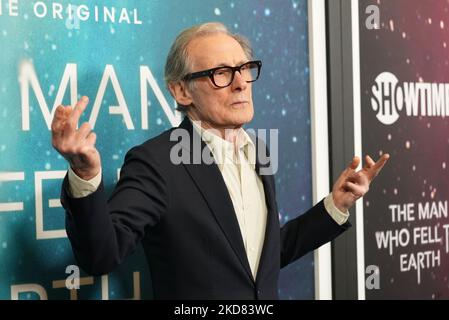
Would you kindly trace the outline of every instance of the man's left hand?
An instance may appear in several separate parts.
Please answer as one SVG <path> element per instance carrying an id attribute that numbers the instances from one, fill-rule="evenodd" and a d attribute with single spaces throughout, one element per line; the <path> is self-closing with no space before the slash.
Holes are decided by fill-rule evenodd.
<path id="1" fill-rule="evenodd" d="M 334 185 L 332 191 L 333 200 L 335 205 L 340 211 L 345 212 L 351 207 L 352 207 L 357 200 L 362 197 L 368 192 L 370 184 L 372 181 L 380 172 L 389 158 L 389 154 L 385 154 L 375 163 L 368 154 L 365 158 L 365 165 L 361 170 L 356 172 L 356 169 L 360 162 L 360 157 L 354 157 L 349 165 L 342 173 Z"/>

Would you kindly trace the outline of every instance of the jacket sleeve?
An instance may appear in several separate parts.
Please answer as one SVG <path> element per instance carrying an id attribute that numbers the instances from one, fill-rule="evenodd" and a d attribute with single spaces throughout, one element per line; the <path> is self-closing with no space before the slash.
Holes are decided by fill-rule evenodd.
<path id="1" fill-rule="evenodd" d="M 89 274 L 98 275 L 109 273 L 134 251 L 144 236 L 146 227 L 155 226 L 167 210 L 168 204 L 168 190 L 166 180 L 159 167 L 153 157 L 141 147 L 137 147 L 130 150 L 127 154 L 121 171 L 120 178 L 108 201 L 102 180 L 99 187 L 94 193 L 82 198 L 72 198 L 68 192 L 68 177 L 66 176 L 62 185 L 61 198 L 62 205 L 66 210 L 66 229 L 76 259 L 80 266 Z"/>
<path id="2" fill-rule="evenodd" d="M 314 250 L 326 243 L 334 239 L 350 227 L 352 225 L 348 222 L 340 226 L 336 223 L 325 209 L 323 201 L 321 201 L 305 213 L 285 224 L 281 229 L 281 268 L 286 266 L 309 252 Z"/>

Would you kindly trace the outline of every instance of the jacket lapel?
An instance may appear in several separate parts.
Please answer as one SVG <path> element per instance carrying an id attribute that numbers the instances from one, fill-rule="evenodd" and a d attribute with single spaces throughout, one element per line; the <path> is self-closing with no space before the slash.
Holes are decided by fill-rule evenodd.
<path id="1" fill-rule="evenodd" d="M 248 275 L 254 281 L 247 257 L 237 219 L 230 196 L 218 166 L 214 163 L 208 165 L 202 161 L 199 163 L 188 164 L 182 163 L 194 181 L 215 217 L 216 220 Z M 190 140 L 189 151 L 195 159 L 199 159 L 198 155 L 193 155 L 193 152 L 200 152 L 201 156 L 205 152 L 211 153 L 210 150 L 197 132 L 193 127 L 189 119 L 186 116 L 178 128 L 184 129 L 188 132 L 188 136 Z M 201 148 L 195 149 L 195 144 L 201 141 Z M 195 143 L 193 139 L 199 139 Z"/>
<path id="2" fill-rule="evenodd" d="M 273 237 L 273 232 L 279 231 L 279 227 L 275 228 L 279 225 L 279 220 L 275 198 L 274 181 L 273 175 L 267 173 L 267 169 L 271 166 L 269 152 L 262 140 L 250 135 L 256 147 L 256 162 L 255 169 L 262 181 L 264 189 L 267 212 L 267 220 L 264 241 L 256 277 L 257 283 L 260 283 L 265 270 L 264 268 L 267 264 L 268 259 L 270 259 L 272 254 L 279 251 L 272 247 L 275 245 Z M 261 168 L 265 169 L 262 175 L 261 172 Z M 263 155 L 263 161 L 261 164 L 261 155 Z"/>

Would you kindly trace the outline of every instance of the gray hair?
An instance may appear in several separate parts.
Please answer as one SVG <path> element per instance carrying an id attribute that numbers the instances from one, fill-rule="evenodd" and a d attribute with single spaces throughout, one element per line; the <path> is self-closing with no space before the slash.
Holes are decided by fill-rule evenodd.
<path id="1" fill-rule="evenodd" d="M 168 54 L 165 66 L 165 81 L 167 88 L 170 83 L 182 81 L 187 74 L 191 72 L 192 63 L 189 56 L 188 57 L 187 48 L 188 44 L 194 39 L 198 37 L 219 33 L 223 33 L 235 39 L 241 46 L 247 58 L 252 60 L 253 54 L 253 50 L 248 39 L 240 35 L 230 32 L 224 24 L 217 22 L 210 22 L 191 27 L 181 32 L 177 37 L 172 45 Z M 178 106 L 177 110 L 184 111 L 184 108 Z M 193 88 L 189 82 L 189 88 Z"/>

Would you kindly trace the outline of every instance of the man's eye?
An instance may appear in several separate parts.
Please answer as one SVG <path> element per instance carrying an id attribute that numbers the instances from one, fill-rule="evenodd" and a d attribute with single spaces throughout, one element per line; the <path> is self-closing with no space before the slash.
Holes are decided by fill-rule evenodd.
<path id="1" fill-rule="evenodd" d="M 224 75 L 228 73 L 228 71 L 224 69 L 220 70 L 218 70 L 214 73 L 217 75 Z"/>

